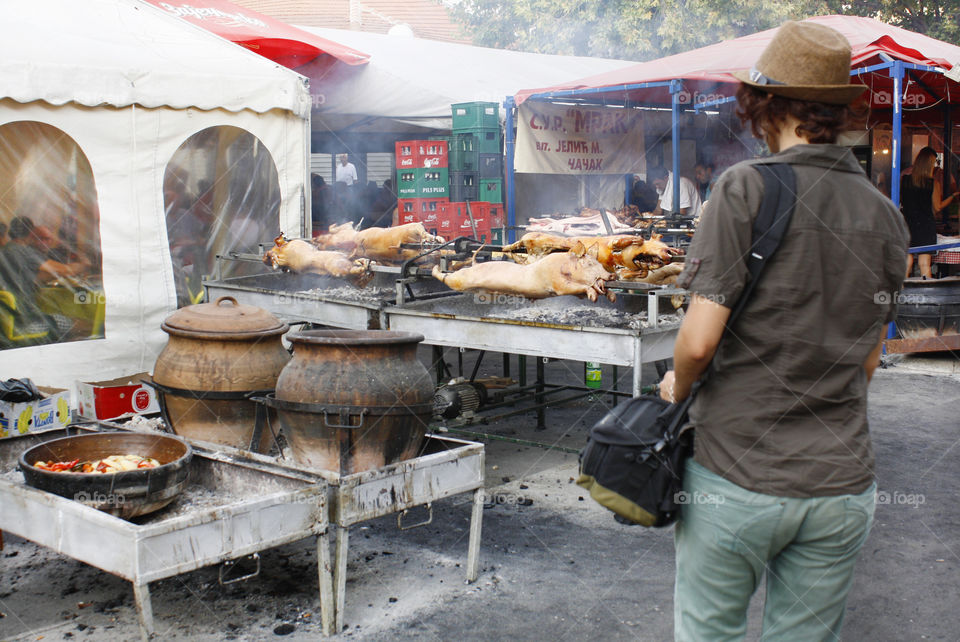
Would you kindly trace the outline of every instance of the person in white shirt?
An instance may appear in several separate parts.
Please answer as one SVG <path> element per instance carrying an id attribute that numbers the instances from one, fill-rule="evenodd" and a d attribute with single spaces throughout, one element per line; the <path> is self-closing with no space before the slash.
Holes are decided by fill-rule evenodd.
<path id="1" fill-rule="evenodd" d="M 355 167 L 352 163 L 348 162 L 348 154 L 341 154 L 339 157 L 340 163 L 336 168 L 336 182 L 342 182 L 351 187 L 358 179 L 358 175 Z"/>
<path id="2" fill-rule="evenodd" d="M 696 187 L 692 181 L 685 177 L 680 177 L 679 192 L 679 206 L 677 212 L 673 212 L 673 174 L 661 166 L 649 169 L 647 176 L 648 180 L 656 189 L 661 196 L 653 215 L 662 215 L 666 212 L 670 212 L 684 216 L 698 216 L 701 205 L 701 200 Z"/>

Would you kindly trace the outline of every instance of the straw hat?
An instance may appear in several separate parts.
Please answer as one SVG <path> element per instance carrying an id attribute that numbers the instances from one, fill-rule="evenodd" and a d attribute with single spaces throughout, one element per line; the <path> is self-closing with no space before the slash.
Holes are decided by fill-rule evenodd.
<path id="1" fill-rule="evenodd" d="M 751 70 L 732 73 L 743 83 L 770 93 L 794 99 L 835 104 L 849 104 L 867 88 L 860 84 L 850 85 L 851 49 L 848 40 L 839 32 L 827 26 L 809 22 L 787 21 L 780 27 Z"/>

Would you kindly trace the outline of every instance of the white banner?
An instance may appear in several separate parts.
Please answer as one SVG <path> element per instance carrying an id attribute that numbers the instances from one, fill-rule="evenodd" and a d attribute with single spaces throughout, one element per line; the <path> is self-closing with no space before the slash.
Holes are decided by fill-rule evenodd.
<path id="1" fill-rule="evenodd" d="M 643 122 L 639 111 L 622 108 L 560 105 L 528 101 L 519 106 L 515 164 L 515 171 L 521 173 L 567 174 L 645 174 L 646 170 L 644 153 Z"/>

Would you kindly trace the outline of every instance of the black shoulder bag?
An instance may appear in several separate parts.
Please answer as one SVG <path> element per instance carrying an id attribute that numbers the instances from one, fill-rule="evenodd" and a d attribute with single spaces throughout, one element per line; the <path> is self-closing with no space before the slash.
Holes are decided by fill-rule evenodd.
<path id="1" fill-rule="evenodd" d="M 679 404 L 666 402 L 656 395 L 646 395 L 634 398 L 613 408 L 591 430 L 586 447 L 579 453 L 580 473 L 577 484 L 589 490 L 591 498 L 620 516 L 618 521 L 656 527 L 668 526 L 677 519 L 683 501 L 682 478 L 686 459 L 693 453 L 693 429 L 686 429 L 688 412 L 696 392 L 709 374 L 709 369 L 692 388 L 690 395 Z M 791 165 L 779 164 L 755 164 L 765 181 L 761 205 L 752 230 L 752 245 L 747 261 L 749 279 L 726 324 L 726 328 L 731 328 L 745 306 L 767 261 L 775 252 L 789 224 L 796 201 L 796 179 Z"/>

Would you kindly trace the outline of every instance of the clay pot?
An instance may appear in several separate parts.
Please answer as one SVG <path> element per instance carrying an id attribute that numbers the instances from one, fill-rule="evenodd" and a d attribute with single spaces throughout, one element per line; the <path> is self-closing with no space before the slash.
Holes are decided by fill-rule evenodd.
<path id="1" fill-rule="evenodd" d="M 214 302 L 183 307 L 166 319 L 161 327 L 170 336 L 168 342 L 156 361 L 153 378 L 159 389 L 161 405 L 171 429 L 177 434 L 187 438 L 249 449 L 254 432 L 257 404 L 244 398 L 248 393 L 274 390 L 277 377 L 290 358 L 280 339 L 289 327 L 267 311 L 257 307 L 238 304 L 233 297 L 220 297 Z M 260 441 L 252 449 L 268 453 L 273 442 L 270 430 L 264 426 Z"/>
<path id="2" fill-rule="evenodd" d="M 417 347 L 424 336 L 411 333 L 383 331 L 312 330 L 292 333 L 287 337 L 293 347 L 293 357 L 278 377 L 274 405 L 282 428 L 296 462 L 345 475 L 377 468 L 417 456 L 431 418 L 434 387 L 429 373 L 417 358 Z"/>

